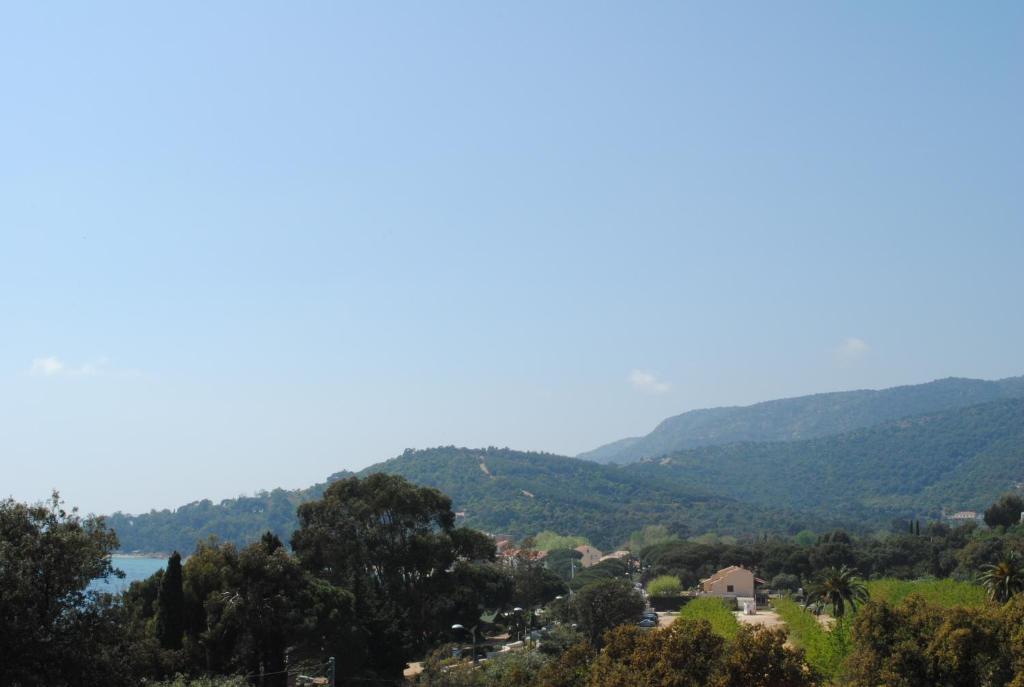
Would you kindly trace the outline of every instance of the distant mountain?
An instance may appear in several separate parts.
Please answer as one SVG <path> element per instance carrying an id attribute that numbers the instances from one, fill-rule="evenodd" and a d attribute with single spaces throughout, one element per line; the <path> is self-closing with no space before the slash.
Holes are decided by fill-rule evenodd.
<path id="1" fill-rule="evenodd" d="M 1024 376 L 995 381 L 949 378 L 918 385 L 896 387 L 878 391 L 868 390 L 826 393 L 764 402 L 748 406 L 695 410 L 665 419 L 647 436 L 623 439 L 578 455 L 582 459 L 605 463 L 629 463 L 695 447 L 724 445 L 739 442 L 790 441 L 833 435 L 901 418 L 969 406 L 1002 399 L 1024 397 Z"/>
<path id="2" fill-rule="evenodd" d="M 691 449 L 629 465 L 622 470 L 654 479 L 685 480 L 691 487 L 768 508 L 781 503 L 803 512 L 847 520 L 886 521 L 886 514 L 937 516 L 944 510 L 982 510 L 1003 493 L 1024 482 L 1024 399 L 1010 399 L 902 419 L 829 437 L 801 441 L 745 443 Z"/>
<path id="3" fill-rule="evenodd" d="M 523 537 L 547 530 L 586 536 L 599 548 L 618 547 L 635 531 L 649 524 L 665 524 L 676 532 L 698 534 L 710 531 L 742 535 L 766 532 L 794 532 L 806 526 L 807 521 L 785 507 L 764 508 L 692 488 L 684 480 L 628 472 L 620 468 L 556 455 L 491 448 L 479 449 L 444 447 L 425 450 L 408 450 L 400 456 L 365 469 L 359 476 L 380 472 L 400 475 L 420 485 L 435 487 L 451 497 L 460 523 L 485 531 Z M 268 529 L 287 542 L 297 526 L 295 508 L 302 502 L 320 497 L 329 482 L 352 475 L 346 472 L 331 475 L 328 480 L 301 491 L 278 490 L 214 503 L 206 499 L 174 509 L 136 515 L 116 513 L 108 518 L 125 551 L 192 551 L 196 542 L 211 536 L 241 544 L 255 541 Z"/>
<path id="4" fill-rule="evenodd" d="M 637 447 L 640 446 L 641 448 L 646 437 L 628 437 L 610 443 L 584 453 L 579 454 L 576 458 L 602 463 L 624 463 L 633 462 L 630 460 L 616 460 L 621 456 L 628 456 L 638 451 Z M 643 448 L 638 450 L 642 454 Z"/>
<path id="5" fill-rule="evenodd" d="M 464 524 L 487 531 L 523 537 L 544 530 L 587 536 L 598 548 L 620 546 L 631 533 L 649 524 L 664 524 L 677 532 L 699 534 L 712 530 L 737 535 L 797 530 L 808 523 L 780 503 L 770 507 L 753 506 L 733 498 L 717 496 L 712 491 L 692 488 L 687 479 L 663 475 L 651 475 L 550 454 L 514 451 L 509 449 L 473 449 L 446 447 L 418 451 L 408 450 L 401 456 L 366 469 L 360 475 L 378 472 L 400 475 L 416 483 L 434 487 L 451 496 L 456 510 L 465 513 Z"/>
<path id="6" fill-rule="evenodd" d="M 1024 480 L 1024 398 L 1008 398 L 961 407 L 957 404 L 988 395 L 1024 395 L 1024 379 L 995 382 L 953 379 L 883 391 L 827 394 L 736 409 L 702 411 L 725 427 L 721 412 L 750 411 L 734 417 L 735 433 L 773 433 L 766 417 L 791 418 L 783 441 L 744 441 L 672 451 L 626 465 L 611 465 L 548 454 L 499 449 L 438 448 L 410 451 L 358 473 L 362 476 L 375 472 L 401 475 L 418 484 L 435 487 L 451 497 L 460 522 L 482 530 L 522 537 L 546 530 L 586 536 L 601 549 L 617 546 L 646 524 L 663 524 L 680 533 L 750 534 L 844 527 L 862 531 L 886 526 L 894 519 L 939 517 L 943 510 L 980 510 Z M 191 551 L 197 541 L 212 536 L 239 543 L 254 541 L 268 528 L 287 542 L 296 526 L 295 506 L 320 496 L 331 481 L 352 475 L 344 471 L 304 490 L 278 490 L 221 502 L 199 501 L 178 508 L 135 515 L 116 513 L 107 520 L 120 537 L 122 550 Z M 809 439 L 794 437 L 823 432 L 825 427 L 856 425 L 882 413 L 937 405 L 947 407 Z"/>
<path id="7" fill-rule="evenodd" d="M 306 489 L 292 490 L 276 489 L 215 503 L 208 499 L 190 503 L 174 509 L 152 510 L 147 513 L 135 515 L 117 512 L 107 517 L 107 524 L 118 533 L 120 550 L 127 552 L 138 551 L 150 553 L 191 552 L 197 543 L 211 537 L 240 544 L 256 541 L 269 529 L 286 542 L 297 527 L 296 509 L 300 503 L 319 498 L 332 480 L 350 476 L 349 471 L 334 474 L 325 482 L 316 484 Z"/>

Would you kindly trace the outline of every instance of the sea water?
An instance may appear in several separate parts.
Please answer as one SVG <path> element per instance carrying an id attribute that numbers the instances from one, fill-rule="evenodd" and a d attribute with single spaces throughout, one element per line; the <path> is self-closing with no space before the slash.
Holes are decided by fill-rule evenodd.
<path id="1" fill-rule="evenodd" d="M 125 573 L 125 578 L 110 577 L 107 581 L 97 580 L 90 585 L 91 590 L 113 593 L 118 593 L 127 589 L 132 582 L 146 579 L 161 569 L 165 569 L 167 562 L 167 557 L 156 557 L 125 555 L 112 555 L 113 568 L 119 569 Z"/>

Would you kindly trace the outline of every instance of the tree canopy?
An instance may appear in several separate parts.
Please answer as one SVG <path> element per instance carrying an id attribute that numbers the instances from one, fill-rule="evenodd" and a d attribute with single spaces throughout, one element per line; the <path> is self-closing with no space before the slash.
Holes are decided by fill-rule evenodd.
<path id="1" fill-rule="evenodd" d="M 87 589 L 92 580 L 106 579 L 116 574 L 109 556 L 117 547 L 117 539 L 101 518 L 79 516 L 75 510 L 66 511 L 56 492 L 49 502 L 33 505 L 22 504 L 9 499 L 0 501 L 0 675 L 0 685 L 67 684 L 100 685 L 104 673 L 117 673 L 120 659 L 112 638 L 118 631 L 116 619 L 110 608 L 110 597 Z"/>
<path id="2" fill-rule="evenodd" d="M 434 489 L 413 485 L 400 476 L 374 473 L 362 479 L 356 477 L 336 481 L 327 488 L 321 499 L 299 506 L 299 526 L 291 543 L 304 568 L 323 579 L 355 593 L 361 635 L 374 649 L 368 659 L 372 667 L 385 675 L 399 674 L 407 661 L 442 636 L 449 636 L 452 624 L 475 625 L 481 613 L 506 599 L 508 591 L 491 574 L 492 584 L 478 586 L 467 582 L 483 578 L 494 555 L 494 543 L 480 534 L 455 528 L 450 498 Z"/>

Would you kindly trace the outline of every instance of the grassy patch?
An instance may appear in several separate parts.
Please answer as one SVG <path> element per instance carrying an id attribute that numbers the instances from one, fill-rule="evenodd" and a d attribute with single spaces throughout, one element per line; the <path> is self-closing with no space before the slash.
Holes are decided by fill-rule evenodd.
<path id="1" fill-rule="evenodd" d="M 849 635 L 850 619 L 846 618 L 836 622 L 831 630 L 826 630 L 815 616 L 790 599 L 776 599 L 773 604 L 780 617 L 786 624 L 791 641 L 805 651 L 807 662 L 832 682 L 841 675 L 842 664 L 852 648 Z"/>
<path id="2" fill-rule="evenodd" d="M 840 680 L 844 661 L 851 651 L 850 628 L 853 619 L 850 615 L 836 622 L 830 631 L 824 628 L 815 616 L 790 599 L 776 599 L 773 604 L 780 617 L 786 624 L 791 641 L 805 651 L 808 663 L 831 681 Z M 918 594 L 928 602 L 946 608 L 958 606 L 975 607 L 984 605 L 987 601 L 984 589 L 974 584 L 947 579 L 909 581 L 886 578 L 867 582 L 870 598 L 874 601 L 883 601 L 895 606 L 912 594 Z"/>
<path id="3" fill-rule="evenodd" d="M 894 606 L 913 593 L 923 597 L 927 602 L 947 608 L 957 606 L 978 607 L 987 603 L 986 592 L 980 585 L 949 579 L 936 579 L 909 581 L 886 578 L 868 582 L 867 587 L 872 600 L 886 602 Z"/>
<path id="4" fill-rule="evenodd" d="M 683 606 L 678 616 L 678 620 L 687 620 L 704 619 L 710 623 L 714 632 L 727 639 L 733 638 L 739 629 L 739 625 L 730 607 L 720 599 L 711 597 L 701 597 L 690 601 Z"/>

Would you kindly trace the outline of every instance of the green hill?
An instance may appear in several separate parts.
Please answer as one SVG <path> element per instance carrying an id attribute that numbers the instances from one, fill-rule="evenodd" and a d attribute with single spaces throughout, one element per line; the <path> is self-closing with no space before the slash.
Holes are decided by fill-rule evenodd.
<path id="1" fill-rule="evenodd" d="M 320 497 L 330 481 L 352 473 L 338 473 L 324 482 L 302 490 L 275 489 L 215 503 L 208 499 L 190 503 L 174 509 L 152 510 L 147 513 L 135 515 L 118 512 L 106 517 L 108 524 L 118 535 L 121 551 L 161 552 L 168 553 L 175 550 L 185 553 L 193 550 L 197 542 L 213 536 L 221 540 L 244 544 L 256 541 L 269 529 L 286 542 L 297 527 L 296 508 L 300 503 Z"/>
<path id="2" fill-rule="evenodd" d="M 445 447 L 407 452 L 358 473 L 388 472 L 440 490 L 452 497 L 454 510 L 464 513 L 464 523 L 482 530 L 522 537 L 545 530 L 585 536 L 601 549 L 618 546 L 643 525 L 662 524 L 682 534 L 720 533 L 737 535 L 845 527 L 855 531 L 887 526 L 893 518 L 938 517 L 943 510 L 982 509 L 1024 479 L 1024 399 L 1010 399 L 916 415 L 830 436 L 802 440 L 737 443 L 688 449 L 621 467 L 554 455 L 493 448 L 479 449 Z M 134 516 L 116 512 L 108 521 L 120 536 L 122 550 L 190 551 L 197 541 L 211 535 L 241 543 L 252 541 L 268 528 L 287 541 L 295 527 L 295 506 L 322 494 L 327 482 L 302 490 L 280 490 L 214 503 L 202 500 L 176 509 Z M 328 481 L 352 474 L 339 472 Z"/>
<path id="3" fill-rule="evenodd" d="M 601 549 L 623 545 L 632 532 L 650 524 L 665 524 L 675 532 L 699 534 L 709 531 L 737 534 L 755 534 L 768 531 L 795 532 L 807 524 L 789 509 L 754 506 L 696 489 L 673 477 L 651 476 L 563 456 L 492 448 L 480 449 L 445 447 L 418 451 L 408 450 L 402 455 L 361 471 L 361 476 L 376 472 L 395 473 L 421 485 L 435 487 L 452 497 L 454 510 L 465 513 L 463 523 L 481 530 L 524 537 L 546 530 L 585 536 Z M 115 513 L 108 521 L 120 537 L 122 551 L 191 551 L 197 541 L 212 535 L 224 540 L 243 543 L 254 541 L 268 528 L 287 542 L 296 526 L 295 507 L 301 502 L 319 497 L 328 483 L 352 473 L 339 473 L 308 489 L 292 491 L 278 490 L 214 503 L 206 499 L 174 509 L 138 515 Z"/>
<path id="4" fill-rule="evenodd" d="M 629 463 L 646 458 L 654 458 L 685 449 L 742 442 L 787 441 L 829 436 L 901 418 L 969 406 L 1002 399 L 1024 397 L 1024 376 L 995 381 L 949 378 L 922 384 L 885 389 L 827 393 L 770 401 L 742 407 L 726 407 L 691 411 L 662 421 L 651 433 L 643 437 L 623 439 L 582 454 L 576 457 L 604 463 Z"/>
<path id="5" fill-rule="evenodd" d="M 452 497 L 455 510 L 466 512 L 465 524 L 488 532 L 525 536 L 544 530 L 583 535 L 601 549 L 621 545 L 632 532 L 650 524 L 664 524 L 676 531 L 698 534 L 709 531 L 748 534 L 770 531 L 797 531 L 803 520 L 784 507 L 761 508 L 690 486 L 688 480 L 662 475 L 650 475 L 557 455 L 490 448 L 482 450 L 450 447 L 418 451 L 408 450 L 401 456 L 369 468 L 361 473 L 384 472 L 400 475 L 416 483 L 435 487 Z"/>
<path id="6" fill-rule="evenodd" d="M 1024 399 L 1011 399 L 903 419 L 830 437 L 801 441 L 758 443 L 744 443 L 686 450 L 628 466 L 625 470 L 653 478 L 686 480 L 693 487 L 766 507 L 782 503 L 796 509 L 842 519 L 863 518 L 882 522 L 886 513 L 939 515 L 944 508 L 981 510 L 1024 479 Z"/>

